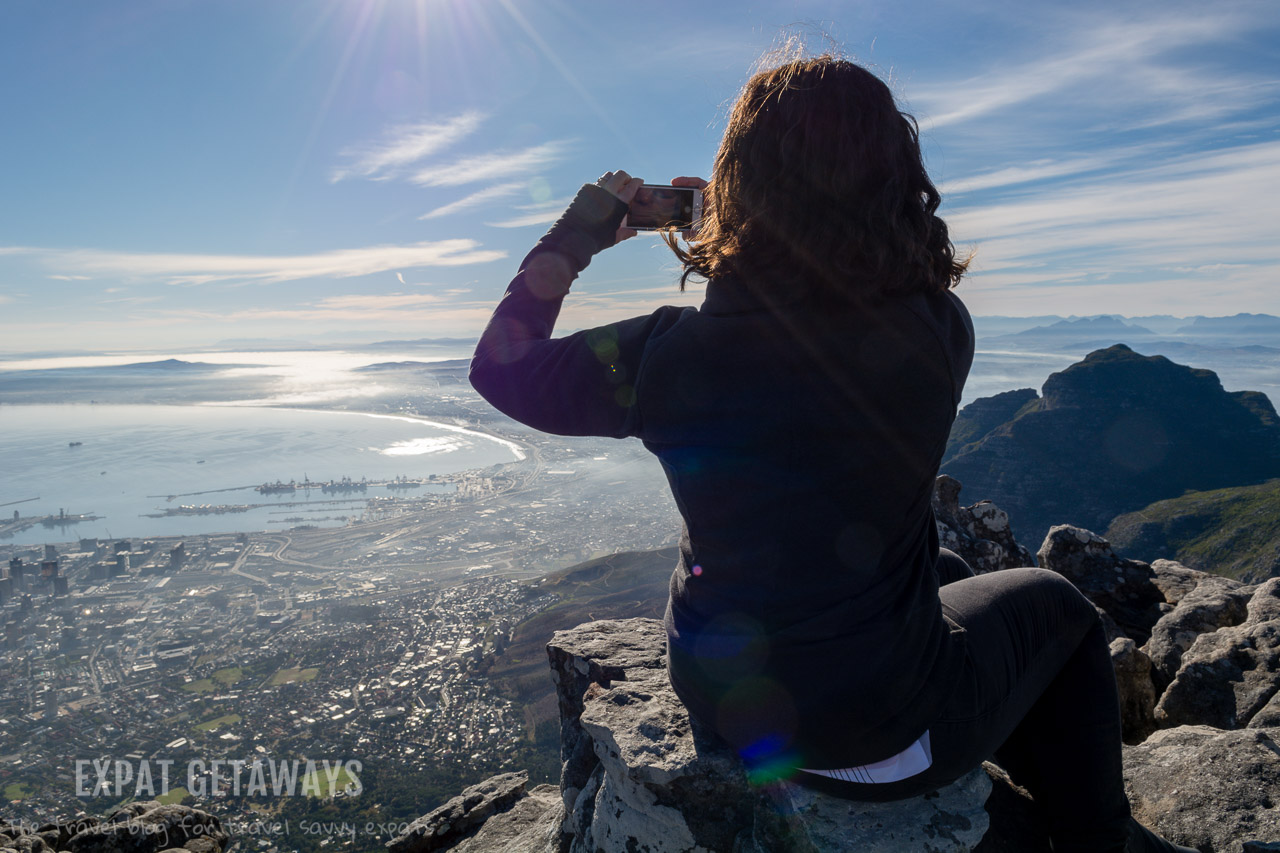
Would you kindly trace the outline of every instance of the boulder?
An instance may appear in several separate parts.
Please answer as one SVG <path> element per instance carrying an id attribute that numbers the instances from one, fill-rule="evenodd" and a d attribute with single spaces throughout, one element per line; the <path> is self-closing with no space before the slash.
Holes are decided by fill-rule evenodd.
<path id="1" fill-rule="evenodd" d="M 935 794 L 891 804 L 858 803 L 821 794 L 780 779 L 752 780 L 734 752 L 692 720 L 670 686 L 665 667 L 665 631 L 658 620 L 630 619 L 592 622 L 556 634 L 547 648 L 557 683 L 562 714 L 563 802 L 562 849 L 570 851 L 735 851 L 741 853 L 843 849 L 866 851 L 934 850 L 967 852 L 980 841 L 989 824 L 983 805 L 992 784 L 981 768 Z"/>
<path id="2" fill-rule="evenodd" d="M 1168 840 L 1214 853 L 1244 853 L 1249 850 L 1278 849 L 1267 845 L 1280 844 L 1280 804 L 1280 729 L 1224 731 L 1206 726 L 1186 726 L 1158 731 L 1142 744 L 1124 747 L 1125 783 L 1135 817 Z"/>
<path id="3" fill-rule="evenodd" d="M 46 840 L 52 849 L 57 850 L 65 849 L 70 839 L 81 831 L 97 826 L 100 822 L 97 817 L 84 816 L 71 820 L 41 825 L 37 830 Z"/>
<path id="4" fill-rule="evenodd" d="M 1155 682 L 1162 691 L 1174 679 L 1181 665 L 1183 655 L 1201 634 L 1213 632 L 1220 628 L 1238 625 L 1247 617 L 1247 603 L 1254 590 L 1234 580 L 1205 574 L 1193 588 L 1177 600 L 1174 609 L 1160 617 L 1152 629 L 1150 638 L 1144 648 L 1153 665 Z"/>
<path id="5" fill-rule="evenodd" d="M 1273 578 L 1258 586 L 1249 599 L 1246 619 L 1240 624 L 1199 635 L 1182 657 L 1177 675 L 1161 697 L 1155 711 L 1156 719 L 1162 727 L 1202 724 L 1224 729 L 1247 727 L 1255 715 L 1265 711 L 1268 719 L 1274 718 L 1276 710 L 1271 704 L 1280 688 L 1280 578 Z"/>
<path id="6" fill-rule="evenodd" d="M 528 775 L 526 770 L 494 776 L 468 788 L 436 809 L 412 822 L 403 833 L 387 843 L 386 847 L 393 853 L 423 853 L 454 848 L 455 844 L 472 834 L 493 815 L 510 810 L 516 802 L 524 798 Z"/>
<path id="7" fill-rule="evenodd" d="M 508 810 L 490 817 L 476 832 L 448 848 L 453 853 L 492 853 L 496 851 L 510 851 L 514 853 L 558 853 L 562 818 L 562 809 L 559 789 L 551 785 L 539 785 L 513 802 Z"/>
<path id="8" fill-rule="evenodd" d="M 1154 712 L 1156 693 L 1151 677 L 1152 661 L 1130 638 L 1123 637 L 1112 640 L 1110 650 L 1120 700 L 1123 737 L 1125 743 L 1134 744 L 1142 742 L 1157 728 Z"/>
<path id="9" fill-rule="evenodd" d="M 1143 645 L 1149 638 L 1152 628 L 1170 606 L 1155 579 L 1156 575 L 1149 564 L 1117 556 L 1106 540 L 1088 530 L 1068 525 L 1059 525 L 1051 528 L 1037 555 L 1041 566 L 1055 571 L 1067 578 L 1088 598 L 1111 616 L 1128 637 Z"/>
<path id="10" fill-rule="evenodd" d="M 961 507 L 958 500 L 962 485 L 952 477 L 941 475 L 936 480 L 932 501 L 941 546 L 951 550 L 963 558 L 977 574 L 1008 568 L 1035 566 L 1035 560 L 1029 550 L 1017 542 L 1013 535 L 1008 515 L 989 501 L 981 501 L 968 507 Z"/>
<path id="11" fill-rule="evenodd" d="M 183 847 L 189 842 L 203 838 L 213 840 L 220 849 L 226 847 L 228 836 L 217 817 L 201 810 L 179 805 L 166 805 L 153 801 L 143 801 L 129 804 L 100 824 L 82 829 L 66 842 L 66 849 L 74 853 L 154 853 L 175 847 Z"/>

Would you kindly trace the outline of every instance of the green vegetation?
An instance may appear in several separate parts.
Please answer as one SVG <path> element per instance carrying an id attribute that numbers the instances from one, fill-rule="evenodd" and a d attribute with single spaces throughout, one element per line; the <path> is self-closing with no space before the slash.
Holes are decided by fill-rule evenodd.
<path id="1" fill-rule="evenodd" d="M 331 784 L 329 774 L 322 769 L 318 769 L 314 772 L 303 776 L 299 782 L 299 791 L 306 791 L 308 796 L 318 796 L 325 799 L 336 793 L 345 791 L 348 785 L 360 781 L 348 772 L 345 767 L 340 767 L 336 777 Z M 315 793 L 318 789 L 319 793 Z"/>
<path id="2" fill-rule="evenodd" d="M 167 793 L 156 797 L 156 801 L 164 805 L 179 804 L 190 797 L 189 791 L 184 787 L 176 787 L 170 789 Z"/>
<path id="3" fill-rule="evenodd" d="M 286 668 L 278 671 L 272 676 L 269 682 L 270 687 L 300 681 L 310 681 L 317 677 L 319 670 L 315 668 L 308 668 L 304 669 L 296 668 Z"/>
<path id="4" fill-rule="evenodd" d="M 487 676 L 501 694 L 523 706 L 525 727 L 531 732 L 541 731 L 544 722 L 559 720 L 554 688 L 547 676 L 546 644 L 556 630 L 567 629 L 591 620 L 636 617 L 663 618 L 668 595 L 668 582 L 679 557 L 676 549 L 671 547 L 653 551 L 619 553 L 581 563 L 551 574 L 539 584 L 527 587 L 527 596 L 555 595 L 559 600 L 514 626 L 510 642 L 486 660 Z M 532 785 L 534 766 L 548 755 L 555 755 L 553 764 L 558 763 L 558 721 L 554 747 L 541 751 L 530 745 L 531 755 L 523 766 L 530 768 Z M 558 778 L 558 770 L 550 778 Z"/>
<path id="5" fill-rule="evenodd" d="M 242 718 L 239 714 L 228 714 L 220 717 L 203 722 L 195 726 L 196 731 L 209 732 L 215 731 L 224 726 L 230 726 L 241 722 Z"/>
<path id="6" fill-rule="evenodd" d="M 218 688 L 211 679 L 206 678 L 193 681 L 183 685 L 182 689 L 187 692 L 198 693 L 215 692 Z"/>
<path id="7" fill-rule="evenodd" d="M 221 669 L 214 672 L 212 678 L 216 681 L 226 686 L 234 685 L 244 677 L 242 669 L 237 666 L 228 668 Z"/>
<path id="8" fill-rule="evenodd" d="M 18 782 L 14 782 L 5 786 L 4 791 L 4 800 L 11 801 L 24 799 L 34 793 L 35 789 L 26 783 Z"/>
<path id="9" fill-rule="evenodd" d="M 1117 516 L 1105 534 L 1117 551 L 1134 558 L 1148 561 L 1160 558 L 1174 559 L 1190 567 L 1249 582 L 1256 582 L 1280 574 L 1280 478 L 1262 484 L 1188 493 L 1180 497 L 1154 503 L 1139 511 Z"/>

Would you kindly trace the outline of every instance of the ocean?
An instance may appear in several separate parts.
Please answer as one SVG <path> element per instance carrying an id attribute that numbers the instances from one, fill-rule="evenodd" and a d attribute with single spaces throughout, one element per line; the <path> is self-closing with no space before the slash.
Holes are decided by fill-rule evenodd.
<path id="1" fill-rule="evenodd" d="M 364 491 L 324 492 L 320 489 L 260 493 L 255 488 L 267 483 L 423 479 L 520 459 L 519 446 L 470 430 L 411 417 L 278 408 L 86 404 L 53 406 L 0 405 L 0 521 L 20 516 L 93 515 L 100 518 L 52 528 L 37 524 L 3 541 L 20 544 L 68 541 L 88 537 L 128 538 L 282 529 L 298 525 L 340 526 L 361 515 L 369 498 L 395 495 L 413 497 L 452 487 L 428 482 L 411 490 L 368 485 Z M 257 505 L 246 512 L 152 517 L 183 505 Z"/>

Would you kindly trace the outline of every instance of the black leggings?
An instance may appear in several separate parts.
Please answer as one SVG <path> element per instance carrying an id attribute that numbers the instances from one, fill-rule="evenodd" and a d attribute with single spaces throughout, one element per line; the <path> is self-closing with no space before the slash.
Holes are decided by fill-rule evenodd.
<path id="1" fill-rule="evenodd" d="M 945 550 L 938 566 L 943 611 L 966 630 L 968 652 L 957 688 L 929 730 L 934 764 L 925 772 L 900 782 L 872 785 L 841 782 L 814 785 L 854 799 L 883 800 L 918 796 L 953 782 L 992 757 L 1016 782 L 1029 790 L 1042 811 L 1056 853 L 1124 851 L 1130 809 L 1123 787 L 1119 703 L 1109 651 L 1102 625 L 1094 606 L 1067 580 L 1053 571 L 1031 568 L 1011 569 L 975 576 L 961 558 Z"/>

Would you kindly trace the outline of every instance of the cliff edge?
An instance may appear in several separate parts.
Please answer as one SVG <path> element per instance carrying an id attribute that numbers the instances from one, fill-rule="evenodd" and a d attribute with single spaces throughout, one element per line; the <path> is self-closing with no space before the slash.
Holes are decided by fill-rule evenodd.
<path id="1" fill-rule="evenodd" d="M 562 782 L 526 791 L 524 774 L 503 774 L 472 788 L 420 820 L 388 846 L 396 853 L 436 850 L 583 853 L 590 851 L 720 851 L 742 853 L 849 849 L 861 851 L 975 851 L 979 853 L 1049 853 L 1030 798 L 990 763 L 932 795 L 894 803 L 870 804 L 837 799 L 776 779 L 752 778 L 733 752 L 693 722 L 666 680 L 664 627 L 653 618 L 592 621 L 555 634 L 547 649 L 560 711 Z M 1249 853 L 1280 849 L 1280 578 L 1251 586 L 1163 560 L 1150 564 L 1117 556 L 1105 540 L 1087 530 L 1063 525 L 1052 528 L 1037 554 L 1040 565 L 1063 574 L 1099 607 L 1108 630 L 1123 705 L 1125 782 L 1136 817 L 1171 840 L 1210 853 Z M 983 570 L 998 571 L 1031 561 L 1009 533 L 1007 516 L 988 503 L 959 507 L 959 484 L 941 477 L 935 498 L 942 536 Z"/>

